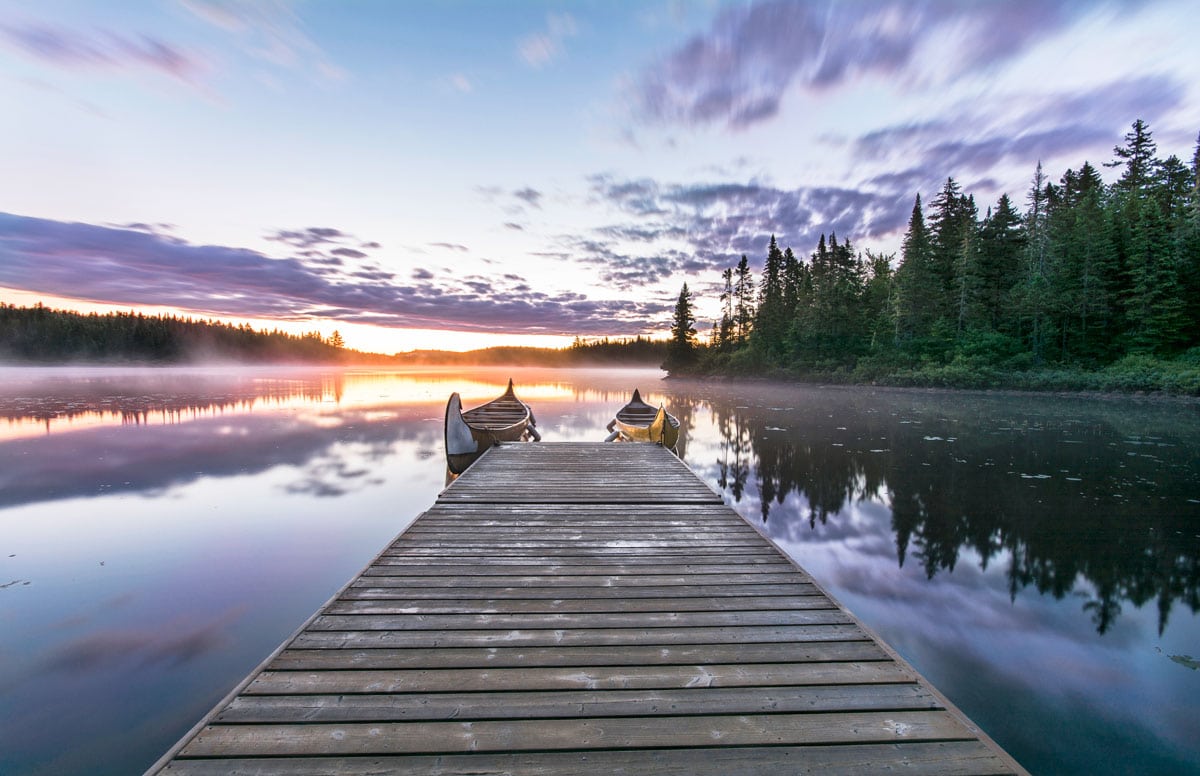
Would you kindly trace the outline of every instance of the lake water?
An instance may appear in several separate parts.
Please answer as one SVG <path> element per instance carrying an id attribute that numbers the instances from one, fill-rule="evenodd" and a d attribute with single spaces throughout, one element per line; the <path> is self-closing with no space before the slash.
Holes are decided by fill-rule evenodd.
<path id="1" fill-rule="evenodd" d="M 665 401 L 685 425 L 680 454 L 687 463 L 1004 747 L 1034 773 L 1200 773 L 1200 410 L 1194 404 L 842 388 L 664 381 L 656 370 L 323 371 L 234 369 L 0 369 L 0 774 L 127 774 L 144 770 L 436 498 L 445 481 L 441 423 L 448 394 L 459 390 L 468 407 L 499 395 L 509 375 L 535 411 L 544 441 L 601 440 L 613 412 L 636 386 L 651 403 Z"/>

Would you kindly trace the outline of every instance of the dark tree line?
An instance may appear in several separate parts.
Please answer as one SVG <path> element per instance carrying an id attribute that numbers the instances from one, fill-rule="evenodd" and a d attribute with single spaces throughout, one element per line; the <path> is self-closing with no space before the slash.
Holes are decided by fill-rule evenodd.
<path id="1" fill-rule="evenodd" d="M 1048 180 L 1039 162 L 1021 210 L 1006 194 L 981 214 L 975 200 L 951 177 L 927 204 L 917 195 L 899 257 L 855 250 L 849 240 L 823 236 L 806 262 L 771 239 L 760 277 L 753 278 L 746 257 L 722 274 L 721 312 L 707 347 L 694 349 L 688 362 L 697 370 L 738 372 L 784 368 L 868 379 L 904 370 L 941 369 L 1018 371 L 1040 369 L 1097 370 L 1127 358 L 1183 358 L 1200 367 L 1200 141 L 1188 165 L 1174 155 L 1160 159 L 1149 127 L 1138 119 L 1107 165 L 1121 171 L 1118 180 L 1107 185 L 1090 162 L 1066 171 L 1057 183 Z"/>
<path id="2" fill-rule="evenodd" d="M 718 485 L 738 504 L 756 491 L 763 523 L 794 494 L 793 509 L 806 510 L 810 526 L 823 525 L 857 501 L 888 500 L 898 564 L 918 563 L 929 578 L 953 570 L 965 551 L 984 567 L 1005 556 L 1011 596 L 1028 587 L 1060 599 L 1073 594 L 1084 579 L 1093 591 L 1083 605 L 1101 634 L 1110 629 L 1127 601 L 1138 607 L 1154 601 L 1162 633 L 1176 602 L 1192 612 L 1200 611 L 1200 539 L 1191 528 L 1196 512 L 1186 509 L 1192 485 L 1184 477 L 1160 486 L 1146 485 L 1138 498 L 1113 498 L 1109 484 L 1124 477 L 1126 451 L 1106 445 L 1058 445 L 1053 467 L 1089 473 L 1076 492 L 1050 481 L 1033 480 L 1027 487 L 1012 487 L 1012 471 L 1034 471 L 1046 465 L 1045 450 L 1030 444 L 1024 431 L 964 434 L 956 443 L 954 456 L 971 463 L 969 474 L 947 475 L 944 450 L 923 440 L 927 428 L 902 422 L 899 416 L 865 407 L 840 408 L 836 417 L 823 406 L 809 412 L 804 434 L 772 433 L 769 417 L 713 404 L 712 411 L 723 441 L 716 461 Z M 1088 424 L 1084 432 L 1102 442 L 1118 434 L 1103 416 Z M 945 409 L 956 428 L 978 422 L 968 409 Z M 1105 505 L 1084 517 L 1077 512 L 1079 500 Z M 1071 519 L 1045 520 L 1045 514 L 1075 516 Z M 1006 462 L 1001 466 L 976 466 L 985 461 Z M 885 438 L 888 449 L 870 449 Z M 1156 501 L 1162 508 L 1145 508 Z"/>
<path id="3" fill-rule="evenodd" d="M 237 326 L 170 315 L 148 316 L 136 313 L 84 314 L 52 309 L 43 306 L 21 307 L 0 303 L 0 360 L 26 363 L 97 362 L 115 361 L 124 362 L 177 363 L 211 359 L 226 359 L 235 361 L 329 363 L 342 361 L 354 352 L 344 350 L 342 336 L 337 332 L 327 339 L 316 333 L 293 335 L 277 330 L 268 332 L 256 331 L 247 324 Z"/>

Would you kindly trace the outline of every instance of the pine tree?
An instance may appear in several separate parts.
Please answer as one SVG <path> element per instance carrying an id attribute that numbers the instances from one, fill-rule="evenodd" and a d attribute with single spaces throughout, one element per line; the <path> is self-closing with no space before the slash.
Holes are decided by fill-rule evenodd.
<path id="1" fill-rule="evenodd" d="M 783 252 L 779 249 L 774 235 L 772 234 L 764 266 L 763 277 L 759 290 L 759 301 L 752 339 L 752 344 L 770 358 L 778 358 L 783 348 L 784 332 L 787 321 L 784 314 L 783 285 L 783 269 L 784 257 Z"/>
<path id="2" fill-rule="evenodd" d="M 1124 172 L 1116 185 L 1119 190 L 1126 193 L 1136 193 L 1144 191 L 1151 184 L 1155 166 L 1155 156 L 1157 148 L 1148 125 L 1141 119 L 1137 119 L 1133 124 L 1130 132 L 1124 136 L 1125 146 L 1115 146 L 1113 152 L 1117 159 L 1104 165 L 1110 167 L 1125 167 Z"/>
<path id="3" fill-rule="evenodd" d="M 1200 136 L 1198 136 L 1189 173 L 1191 184 L 1188 198 L 1187 215 L 1179 231 L 1179 259 L 1184 298 L 1186 302 L 1185 311 L 1186 326 L 1185 330 L 1186 344 L 1193 346 L 1200 345 Z"/>
<path id="4" fill-rule="evenodd" d="M 726 268 L 722 274 L 723 285 L 720 300 L 722 308 L 722 315 L 715 334 L 715 345 L 720 349 L 727 349 L 733 345 L 735 323 L 734 314 L 733 268 Z"/>
<path id="5" fill-rule="evenodd" d="M 956 337 L 961 340 L 968 329 L 975 330 L 982 328 L 983 313 L 980 301 L 983 283 L 979 264 L 977 232 L 977 209 L 972 196 L 961 199 L 958 229 L 959 235 L 959 246 L 954 259 L 953 289 L 955 296 L 955 327 Z"/>
<path id="6" fill-rule="evenodd" d="M 1013 207 L 1008 195 L 1000 196 L 995 209 L 985 220 L 980 229 L 978 239 L 978 254 L 979 301 L 982 318 L 981 325 L 990 331 L 1012 334 L 1019 328 L 1011 313 L 1013 288 L 1019 285 L 1023 235 L 1021 231 L 1021 217 Z"/>
<path id="7" fill-rule="evenodd" d="M 736 303 L 735 318 L 737 342 L 739 346 L 746 344 L 752 329 L 756 314 L 755 303 L 755 285 L 746 255 L 743 254 L 736 270 L 735 292 Z"/>
<path id="8" fill-rule="evenodd" d="M 1025 277 L 1021 297 L 1021 307 L 1028 334 L 1028 345 L 1036 364 L 1043 360 L 1046 341 L 1049 337 L 1048 326 L 1048 313 L 1050 305 L 1049 260 L 1048 200 L 1053 193 L 1043 171 L 1040 160 L 1037 165 L 1028 198 L 1028 208 L 1025 219 L 1026 235 Z"/>
<path id="9" fill-rule="evenodd" d="M 674 310 L 667 361 L 662 366 L 669 371 L 686 368 L 695 362 L 695 319 L 691 294 L 686 283 L 684 283 L 676 303 Z"/>
<path id="10" fill-rule="evenodd" d="M 1147 352 L 1167 352 L 1184 337 L 1184 302 L 1179 270 L 1166 218 L 1155 201 L 1146 197 L 1140 201 L 1136 219 L 1132 225 L 1129 258 L 1129 271 L 1131 287 L 1126 307 L 1126 315 L 1130 328 L 1129 334 L 1131 343 L 1135 349 Z"/>
<path id="11" fill-rule="evenodd" d="M 897 343 L 904 344 L 928 338 L 931 334 L 941 291 L 936 273 L 932 264 L 932 247 L 923 216 L 920 194 L 916 198 L 902 246 L 902 260 L 896 274 L 896 324 L 895 335 Z"/>

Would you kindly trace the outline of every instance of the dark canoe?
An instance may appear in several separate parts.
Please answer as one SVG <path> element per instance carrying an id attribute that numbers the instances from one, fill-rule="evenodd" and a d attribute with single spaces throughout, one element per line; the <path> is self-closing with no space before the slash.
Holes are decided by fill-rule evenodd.
<path id="1" fill-rule="evenodd" d="M 501 396 L 475 408 L 463 412 L 459 393 L 452 393 L 447 406 L 445 420 L 445 445 L 448 468 L 455 474 L 461 473 L 490 447 L 501 442 L 520 441 L 527 438 L 540 439 L 530 407 L 515 396 L 513 383 L 510 379 L 506 390 Z"/>
<path id="2" fill-rule="evenodd" d="M 615 429 L 620 438 L 629 441 L 658 443 L 669 449 L 674 449 L 679 439 L 680 429 L 679 421 L 661 406 L 656 408 L 642 401 L 639 390 L 635 389 L 631 400 L 623 407 L 617 411 L 614 421 L 609 425 L 610 430 Z"/>

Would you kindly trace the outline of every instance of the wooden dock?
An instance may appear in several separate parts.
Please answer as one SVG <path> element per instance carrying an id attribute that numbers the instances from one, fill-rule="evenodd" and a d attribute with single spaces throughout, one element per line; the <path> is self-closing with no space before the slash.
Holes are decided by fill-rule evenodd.
<path id="1" fill-rule="evenodd" d="M 653 445 L 551 443 L 506 445 L 490 451 L 440 495 L 436 503 L 147 772 L 175 774 L 577 774 L 759 774 L 899 772 L 929 774 L 1024 774 L 1022 768 L 737 514 L 673 455 Z"/>

